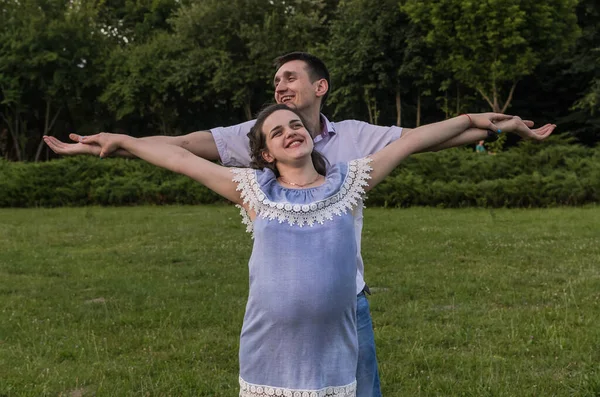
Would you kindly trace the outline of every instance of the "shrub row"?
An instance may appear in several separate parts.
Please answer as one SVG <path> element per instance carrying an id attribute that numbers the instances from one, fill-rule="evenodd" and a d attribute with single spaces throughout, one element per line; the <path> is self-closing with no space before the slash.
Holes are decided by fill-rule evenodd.
<path id="1" fill-rule="evenodd" d="M 481 206 L 492 207 L 544 207 L 558 205 L 580 205 L 600 201 L 600 150 L 571 145 L 526 143 L 496 155 L 475 154 L 472 150 L 454 149 L 436 153 L 420 154 L 409 159 L 381 184 L 369 194 L 368 205 L 402 207 L 417 205 L 449 207 Z M 100 205 L 176 204 L 205 204 L 223 201 L 219 196 L 192 180 L 137 160 L 117 159 L 102 160 L 89 157 L 77 157 L 56 160 L 45 163 L 12 163 L 0 160 L 0 207 L 69 206 Z"/>

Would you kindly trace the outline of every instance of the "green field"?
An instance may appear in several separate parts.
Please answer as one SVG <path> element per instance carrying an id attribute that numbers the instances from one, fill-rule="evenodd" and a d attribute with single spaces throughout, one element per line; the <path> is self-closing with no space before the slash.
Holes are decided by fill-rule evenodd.
<path id="1" fill-rule="evenodd" d="M 202 206 L 194 207 L 164 207 L 21 209 L 0 209 L 0 396 L 237 396 L 237 348 L 247 293 L 247 262 L 252 245 L 235 208 L 227 206 Z M 384 396 L 600 396 L 600 207 L 527 210 L 366 209 L 363 248 L 367 280 L 374 291 L 371 302 Z"/>

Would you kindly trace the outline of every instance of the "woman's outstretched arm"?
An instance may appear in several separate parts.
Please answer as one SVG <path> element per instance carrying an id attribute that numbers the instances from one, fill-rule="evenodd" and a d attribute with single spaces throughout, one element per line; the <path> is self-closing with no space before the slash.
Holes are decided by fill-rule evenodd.
<path id="1" fill-rule="evenodd" d="M 454 138 L 469 129 L 475 128 L 484 130 L 499 131 L 499 128 L 493 123 L 512 120 L 513 116 L 495 113 L 482 113 L 480 114 L 466 114 L 440 122 L 419 127 L 375 153 L 371 156 L 372 160 L 371 167 L 373 168 L 367 189 L 371 189 L 379 183 L 402 161 L 411 154 L 419 152 Z M 544 130 L 540 132 L 540 139 L 546 138 L 554 128 L 545 126 Z M 508 128 L 511 123 L 504 123 Z"/>
<path id="2" fill-rule="evenodd" d="M 231 170 L 227 168 L 211 162 L 195 155 L 189 151 L 178 146 L 165 143 L 155 142 L 119 134 L 102 133 L 83 138 L 82 143 L 96 144 L 101 147 L 100 154 L 101 158 L 107 157 L 113 152 L 119 149 L 124 149 L 135 156 L 155 165 L 187 176 L 201 183 L 210 189 L 231 201 L 238 204 L 242 204 L 240 192 L 236 190 L 237 184 L 233 182 Z"/>

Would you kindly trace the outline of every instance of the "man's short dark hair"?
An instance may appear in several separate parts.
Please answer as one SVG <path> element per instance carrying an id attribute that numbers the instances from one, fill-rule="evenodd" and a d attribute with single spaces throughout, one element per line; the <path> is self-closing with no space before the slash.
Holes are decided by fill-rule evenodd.
<path id="1" fill-rule="evenodd" d="M 308 70 L 308 74 L 312 82 L 313 82 L 319 79 L 324 79 L 327 81 L 329 88 L 325 95 L 322 97 L 321 107 L 324 105 L 331 89 L 331 82 L 329 72 L 324 62 L 314 55 L 304 52 L 292 52 L 278 57 L 274 60 L 274 64 L 277 69 L 289 62 L 297 60 L 303 61 L 307 64 Z"/>

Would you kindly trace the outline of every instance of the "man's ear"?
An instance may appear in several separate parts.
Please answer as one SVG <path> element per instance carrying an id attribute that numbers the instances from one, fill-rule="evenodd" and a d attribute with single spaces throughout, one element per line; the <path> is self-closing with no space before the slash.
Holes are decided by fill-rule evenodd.
<path id="1" fill-rule="evenodd" d="M 315 89 L 315 93 L 317 97 L 322 97 L 327 93 L 329 89 L 329 85 L 326 79 L 319 79 L 316 83 Z"/>
<path id="2" fill-rule="evenodd" d="M 274 162 L 275 159 L 274 158 L 267 150 L 265 150 L 261 152 L 261 155 L 263 159 L 264 160 L 268 163 L 270 163 Z"/>

